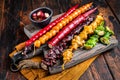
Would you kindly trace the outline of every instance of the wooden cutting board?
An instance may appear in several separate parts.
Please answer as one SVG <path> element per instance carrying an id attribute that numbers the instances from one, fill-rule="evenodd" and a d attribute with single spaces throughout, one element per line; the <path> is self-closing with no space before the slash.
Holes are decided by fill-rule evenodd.
<path id="1" fill-rule="evenodd" d="M 69 68 L 76 65 L 77 64 L 90 58 L 94 56 L 104 52 L 110 49 L 115 47 L 116 45 L 117 47 L 118 41 L 113 35 L 110 40 L 110 44 L 108 45 L 104 45 L 100 43 L 99 43 L 92 49 L 88 50 L 84 50 L 80 48 L 75 51 L 74 50 L 74 54 L 73 58 L 69 63 L 65 64 L 65 69 Z M 27 24 L 24 28 L 24 31 L 25 33 L 29 38 L 39 31 L 41 29 L 38 27 L 33 26 L 35 25 L 30 24 L 28 26 Z M 60 60 L 62 61 L 58 60 L 56 65 L 52 66 L 54 67 L 49 67 L 49 71 L 51 75 L 52 74 L 57 73 L 62 71 L 62 62 L 63 64 L 62 60 Z M 52 18 L 52 22 L 54 20 L 62 14 L 55 16 Z"/>
<path id="2" fill-rule="evenodd" d="M 112 36 L 110 40 L 110 44 L 108 45 L 106 45 L 99 43 L 93 48 L 89 50 L 85 50 L 81 48 L 80 48 L 75 51 L 74 52 L 73 58 L 72 59 L 69 63 L 65 64 L 65 69 L 69 68 L 76 65 L 77 64 L 90 58 L 94 56 L 104 52 L 110 49 L 115 47 L 116 45 L 117 47 L 118 42 L 114 36 Z M 62 71 L 62 66 L 63 62 L 58 61 L 60 62 L 52 67 L 49 67 L 49 72 L 52 74 L 57 73 Z"/>

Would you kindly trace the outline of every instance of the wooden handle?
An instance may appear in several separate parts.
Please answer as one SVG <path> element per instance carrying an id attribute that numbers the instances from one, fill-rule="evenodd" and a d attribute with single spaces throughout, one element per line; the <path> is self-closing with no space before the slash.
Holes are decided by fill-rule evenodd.
<path id="1" fill-rule="evenodd" d="M 23 42 L 21 43 L 16 46 L 15 45 L 15 50 L 19 51 L 25 47 L 25 42 Z"/>
<path id="2" fill-rule="evenodd" d="M 8 55 L 12 58 L 13 57 L 15 53 L 18 53 L 16 52 L 22 50 L 25 46 L 25 42 L 23 42 L 15 46 L 15 50 Z"/>

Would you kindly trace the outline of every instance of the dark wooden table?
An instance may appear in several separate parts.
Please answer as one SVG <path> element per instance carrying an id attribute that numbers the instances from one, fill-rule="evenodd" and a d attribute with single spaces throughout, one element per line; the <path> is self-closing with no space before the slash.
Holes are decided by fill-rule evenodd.
<path id="1" fill-rule="evenodd" d="M 24 26 L 25 25 L 30 23 L 28 16 L 29 12 L 36 8 L 40 7 L 41 6 L 45 6 L 49 7 L 54 11 L 54 15 L 56 15 L 62 13 L 66 11 L 72 6 L 78 3 L 81 5 L 92 1 L 101 7 L 103 13 L 106 14 L 107 17 L 110 22 L 112 22 L 112 27 L 118 40 L 119 41 L 120 41 L 120 12 L 119 7 L 120 9 L 120 0 L 0 0 L 0 80 L 25 80 L 25 78 L 19 73 L 15 73 L 11 72 L 9 68 L 10 64 L 10 60 L 8 55 L 13 49 L 15 45 L 28 39 L 23 30 Z M 101 55 L 95 60 L 84 74 L 81 78 L 80 76 L 80 80 L 120 80 L 120 42 L 119 43 L 119 45 L 113 49 L 109 50 L 110 51 L 105 52 Z"/>

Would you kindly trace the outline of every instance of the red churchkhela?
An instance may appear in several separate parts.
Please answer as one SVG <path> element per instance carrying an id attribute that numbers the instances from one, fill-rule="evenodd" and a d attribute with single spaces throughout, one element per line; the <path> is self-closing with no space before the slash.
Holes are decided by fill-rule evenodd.
<path id="1" fill-rule="evenodd" d="M 83 22 L 84 21 L 86 21 L 84 20 L 98 8 L 93 8 L 95 9 L 92 9 L 81 15 L 80 15 L 72 21 L 61 30 L 57 35 L 48 42 L 48 46 L 51 48 L 56 45 L 59 41 L 69 34 L 76 26 L 77 28 L 77 25 Z"/>

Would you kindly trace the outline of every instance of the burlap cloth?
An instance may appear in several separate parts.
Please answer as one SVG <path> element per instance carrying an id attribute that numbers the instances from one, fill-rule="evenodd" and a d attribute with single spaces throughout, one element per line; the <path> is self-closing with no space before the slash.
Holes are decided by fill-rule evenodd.
<path id="1" fill-rule="evenodd" d="M 88 68 L 92 62 L 96 59 L 98 55 L 96 56 L 91 58 L 73 67 L 65 70 L 60 73 L 59 73 L 53 75 L 49 75 L 48 71 L 46 71 L 42 69 L 24 69 L 19 72 L 27 79 L 30 80 L 78 80 Z M 38 62 L 41 62 L 41 57 L 39 56 L 35 57 L 34 56 L 31 60 Z M 11 58 L 16 51 L 14 51 L 9 55 Z M 19 45 L 23 47 L 25 45 Z"/>

